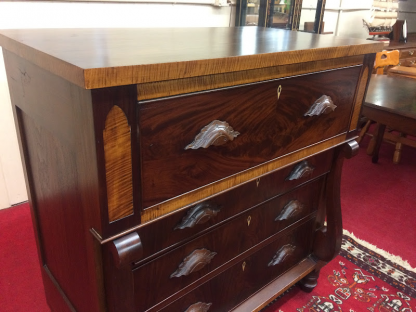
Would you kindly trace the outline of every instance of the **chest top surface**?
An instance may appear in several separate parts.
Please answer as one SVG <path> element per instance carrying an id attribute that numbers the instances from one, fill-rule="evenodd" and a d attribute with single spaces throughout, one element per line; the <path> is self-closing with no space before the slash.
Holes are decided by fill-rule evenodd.
<path id="1" fill-rule="evenodd" d="M 0 31 L 0 46 L 33 63 L 82 87 L 88 89 L 159 81 L 261 68 L 373 53 L 380 51 L 383 44 L 361 40 L 319 35 L 268 28 L 248 27 L 231 28 L 152 28 L 124 29 L 50 29 L 4 30 Z"/>

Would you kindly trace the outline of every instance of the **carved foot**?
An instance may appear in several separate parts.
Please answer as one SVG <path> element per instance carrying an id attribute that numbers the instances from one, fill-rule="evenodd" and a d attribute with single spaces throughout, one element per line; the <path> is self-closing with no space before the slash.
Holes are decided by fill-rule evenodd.
<path id="1" fill-rule="evenodd" d="M 301 280 L 300 280 L 298 284 L 299 286 L 303 291 L 308 293 L 312 291 L 317 285 L 317 281 L 319 276 L 319 271 L 313 271 L 310 273 Z"/>

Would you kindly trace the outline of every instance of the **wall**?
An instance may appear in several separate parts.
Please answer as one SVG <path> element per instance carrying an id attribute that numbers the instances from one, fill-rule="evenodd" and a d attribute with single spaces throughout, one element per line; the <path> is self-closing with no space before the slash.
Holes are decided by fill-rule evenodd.
<path id="1" fill-rule="evenodd" d="M 85 3 L 40 1 L 20 2 L 4 2 L 0 3 L 0 29 L 27 28 L 76 28 L 123 27 L 226 27 L 234 24 L 232 18 L 232 8 L 227 6 L 221 7 L 215 7 L 211 5 L 187 4 L 126 3 Z M 0 209 L 27 200 L 27 196 L 15 129 L 4 67 L 2 52 L 0 52 L 0 183 Z"/>
<path id="2" fill-rule="evenodd" d="M 326 8 L 324 16 L 325 27 L 325 31 L 332 31 L 336 35 L 342 37 L 347 37 L 363 39 L 369 38 L 368 30 L 363 25 L 363 19 L 367 17 L 370 12 L 373 0 L 327 0 L 326 4 Z"/>
<path id="3" fill-rule="evenodd" d="M 405 20 L 407 21 L 408 25 L 408 32 L 411 32 L 416 33 L 416 1 L 414 0 L 409 0 L 407 1 L 400 1 L 399 4 L 399 10 L 398 19 Z"/>

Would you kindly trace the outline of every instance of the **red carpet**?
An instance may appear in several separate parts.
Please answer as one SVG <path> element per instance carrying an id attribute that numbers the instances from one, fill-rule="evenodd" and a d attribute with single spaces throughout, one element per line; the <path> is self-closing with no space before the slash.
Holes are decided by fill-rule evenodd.
<path id="1" fill-rule="evenodd" d="M 318 286 L 310 293 L 302 292 L 299 287 L 295 287 L 262 312 L 287 312 L 292 311 L 309 312 L 370 311 L 378 311 L 382 312 L 393 311 L 405 311 L 410 312 L 416 310 L 416 274 L 396 265 L 383 257 L 362 246 L 349 237 L 344 236 L 341 254 L 332 261 L 321 270 Z"/>
<path id="2" fill-rule="evenodd" d="M 369 141 L 369 136 L 362 140 L 359 154 L 355 157 L 344 162 L 341 190 L 341 200 L 343 215 L 343 228 L 353 233 L 359 238 L 393 254 L 398 255 L 409 262 L 412 267 L 416 269 L 416 149 L 404 146 L 400 164 L 396 165 L 392 162 L 394 150 L 394 145 L 383 142 L 380 152 L 378 164 L 372 164 L 371 157 L 366 154 L 366 148 Z"/>
<path id="3" fill-rule="evenodd" d="M 45 312 L 50 311 L 46 303 L 42 282 L 33 228 L 28 204 L 23 204 L 18 206 L 10 208 L 4 210 L 0 210 L 0 248 L 1 252 L 0 263 L 0 312 Z"/>
<path id="4" fill-rule="evenodd" d="M 368 141 L 367 137 L 363 142 L 359 155 L 350 160 L 345 160 L 342 181 L 342 201 L 344 220 L 344 228 L 355 234 L 356 236 L 408 261 L 412 267 L 416 268 L 416 199 L 414 195 L 416 188 L 416 149 L 404 148 L 402 159 L 400 165 L 393 165 L 392 160 L 394 148 L 391 144 L 383 144 L 380 154 L 379 164 L 371 164 L 371 158 L 364 153 Z M 0 257 L 0 312 L 49 312 L 44 295 L 34 237 L 28 204 L 24 204 L 0 211 L 0 248 L 2 257 Z M 319 300 L 323 303 L 341 287 L 329 284 L 328 276 L 334 275 L 333 270 L 343 275 L 340 260 L 345 266 L 346 278 L 351 286 L 352 274 L 358 267 L 340 255 L 322 270 L 317 288 L 310 294 L 303 293 L 296 287 L 274 305 L 266 310 L 269 312 L 281 312 L 297 311 L 296 308 L 305 309 L 300 311 L 322 311 L 311 307 L 316 303 L 309 300 Z M 365 290 L 377 295 L 377 301 L 383 298 L 392 299 L 400 289 L 396 290 L 382 280 L 370 281 L 365 285 Z M 358 300 L 353 295 L 342 305 L 342 311 L 352 312 L 367 311 L 397 311 L 392 309 L 373 307 L 373 310 L 368 310 L 369 305 L 357 307 Z M 411 304 L 411 311 L 416 311 L 416 305 L 413 298 Z M 371 304 L 377 304 L 376 298 L 370 297 Z M 361 268 L 363 275 L 371 275 Z M 394 298 L 403 302 L 403 298 Z M 336 309 L 327 311 L 341 311 Z M 383 287 L 389 290 L 384 291 Z"/>

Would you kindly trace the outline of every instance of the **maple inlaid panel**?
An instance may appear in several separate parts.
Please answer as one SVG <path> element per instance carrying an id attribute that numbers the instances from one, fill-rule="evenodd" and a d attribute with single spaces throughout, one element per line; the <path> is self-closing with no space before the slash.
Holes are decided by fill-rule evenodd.
<path id="1" fill-rule="evenodd" d="M 107 190 L 108 208 L 109 221 L 112 222 L 132 214 L 133 212 L 133 198 L 132 175 L 131 143 L 130 132 L 130 127 L 123 111 L 118 106 L 114 106 L 108 114 L 105 124 L 105 128 L 103 132 Z"/>

